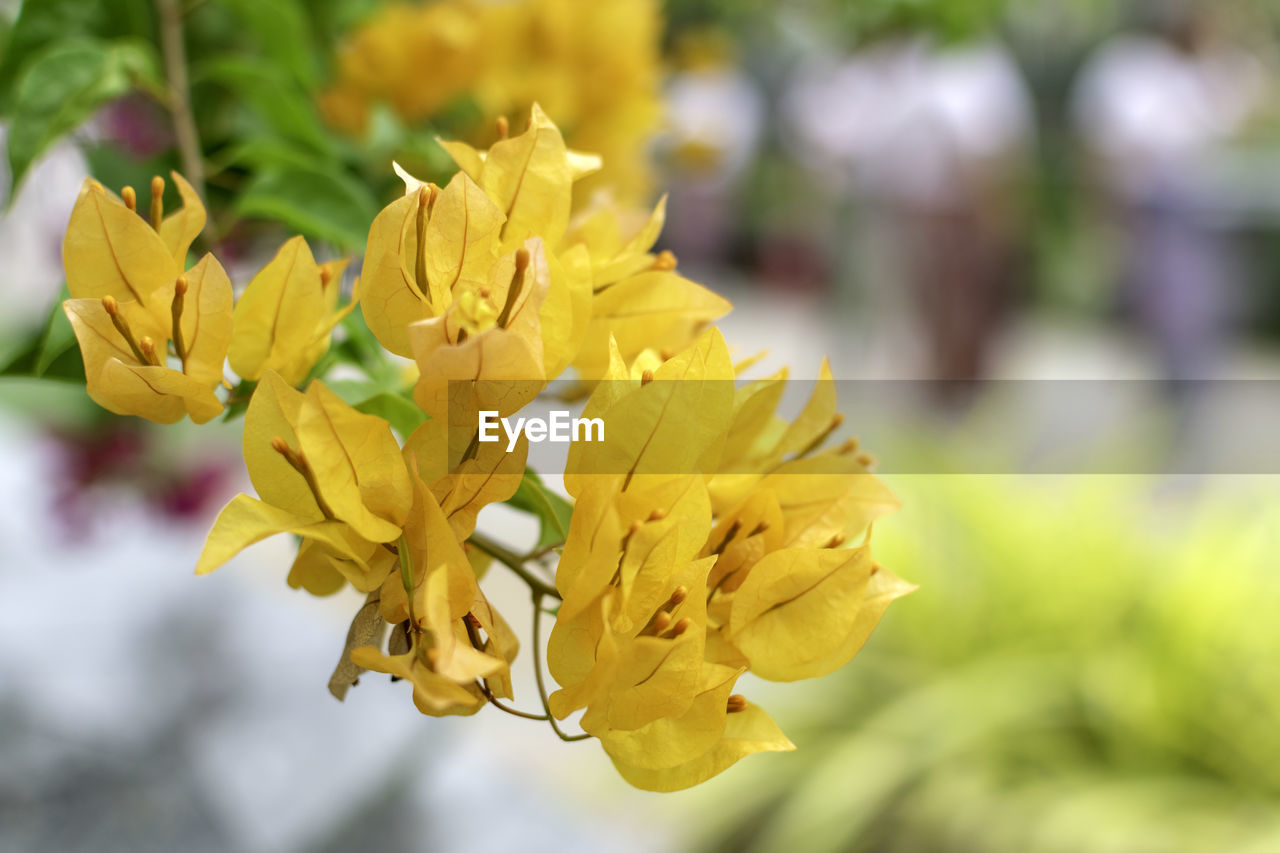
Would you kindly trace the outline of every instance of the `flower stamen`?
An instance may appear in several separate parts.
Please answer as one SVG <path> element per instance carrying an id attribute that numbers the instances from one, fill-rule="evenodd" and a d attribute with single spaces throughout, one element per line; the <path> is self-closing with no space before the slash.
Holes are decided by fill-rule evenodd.
<path id="1" fill-rule="evenodd" d="M 163 197 L 165 186 L 164 179 L 158 175 L 153 177 L 150 186 L 151 192 L 150 221 L 153 229 L 159 232 L 163 218 Z"/>
<path id="2" fill-rule="evenodd" d="M 154 340 L 148 336 L 143 336 L 138 343 L 147 364 L 160 367 L 161 363 L 157 354 Z"/>
<path id="3" fill-rule="evenodd" d="M 497 325 L 503 328 L 507 327 L 523 286 L 525 273 L 530 263 L 530 252 L 523 247 L 515 252 L 515 271 L 508 289 L 504 306 L 497 320 Z"/>
<path id="4" fill-rule="evenodd" d="M 323 497 L 313 471 L 310 467 L 304 453 L 300 450 L 294 451 L 283 438 L 276 436 L 271 441 L 271 447 L 278 453 L 303 477 L 311 491 L 323 516 L 328 520 L 335 520 L 336 516 Z"/>
<path id="5" fill-rule="evenodd" d="M 185 297 L 189 286 L 185 276 L 178 276 L 175 282 L 174 295 L 171 305 L 172 331 L 172 339 L 177 357 L 182 361 L 184 370 L 187 353 L 181 327 L 181 318 L 185 303 Z"/>
<path id="6" fill-rule="evenodd" d="M 662 250 L 655 258 L 651 269 L 654 271 L 668 272 L 676 269 L 678 261 L 676 256 L 671 250 Z"/>
<path id="7" fill-rule="evenodd" d="M 117 331 L 129 346 L 136 360 L 141 364 L 147 364 L 148 360 L 132 334 L 126 319 L 120 312 L 118 301 L 112 296 L 108 295 L 101 298 L 101 302 L 113 325 Z"/>

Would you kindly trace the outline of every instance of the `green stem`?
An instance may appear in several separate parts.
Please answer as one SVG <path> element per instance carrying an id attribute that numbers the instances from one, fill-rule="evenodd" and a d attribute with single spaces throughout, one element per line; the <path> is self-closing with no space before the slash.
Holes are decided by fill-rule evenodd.
<path id="1" fill-rule="evenodd" d="M 560 594 L 555 588 L 532 573 L 525 566 L 521 557 L 483 534 L 476 532 L 469 537 L 469 541 L 482 551 L 503 564 L 523 580 L 535 595 L 561 599 Z"/>
<path id="2" fill-rule="evenodd" d="M 592 736 L 585 733 L 577 735 L 568 735 L 560 729 L 555 718 L 550 709 L 548 696 L 545 686 L 541 657 L 541 635 L 542 595 L 535 590 L 532 594 L 532 600 L 534 609 L 532 627 L 532 651 L 535 676 L 539 695 L 548 720 L 553 730 L 563 741 L 570 742 L 588 739 Z"/>
<path id="3" fill-rule="evenodd" d="M 484 678 L 478 678 L 476 683 L 489 703 L 499 710 L 514 716 L 539 721 L 549 720 L 549 715 L 539 715 L 522 711 L 504 704 L 494 695 Z M 484 650 L 477 630 L 468 617 L 463 617 L 462 621 L 464 625 L 473 648 L 480 651 Z"/>
<path id="4" fill-rule="evenodd" d="M 191 105 L 183 27 L 183 12 L 177 0 L 155 0 L 160 24 L 160 37 L 165 73 L 169 88 L 169 105 L 184 176 L 203 200 L 206 194 L 202 151 Z"/>

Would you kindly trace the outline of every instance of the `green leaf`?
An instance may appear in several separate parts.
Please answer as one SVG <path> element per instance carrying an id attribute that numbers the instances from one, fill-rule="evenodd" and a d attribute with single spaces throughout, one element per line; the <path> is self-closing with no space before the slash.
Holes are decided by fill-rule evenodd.
<path id="1" fill-rule="evenodd" d="M 69 296 L 65 284 L 42 329 L 23 344 L 0 370 L 0 376 L 44 378 L 83 382 L 85 377 L 83 364 L 72 329 L 61 307 L 62 301 Z"/>
<path id="2" fill-rule="evenodd" d="M 233 389 L 228 400 L 223 421 L 229 421 L 244 414 L 252 397 L 257 385 L 256 381 L 242 379 Z"/>
<path id="3" fill-rule="evenodd" d="M 273 0 L 266 2 L 259 0 L 224 0 L 243 27 L 255 40 L 260 54 L 274 65 L 286 69 L 299 84 L 310 88 L 317 83 L 320 73 L 317 50 L 307 16 L 296 0 Z"/>
<path id="4" fill-rule="evenodd" d="M 572 503 L 547 488 L 538 475 L 531 469 L 526 469 L 520 485 L 515 493 L 506 503 L 514 508 L 535 515 L 541 522 L 538 540 L 535 548 L 540 549 L 563 543 L 567 537 L 573 509 Z"/>
<path id="5" fill-rule="evenodd" d="M 156 58 L 151 47 L 142 43 L 126 42 L 109 43 L 85 39 L 57 43 L 35 58 L 19 79 L 14 97 L 8 146 L 14 198 L 22 178 L 35 159 L 54 141 L 84 123 L 98 107 L 130 91 L 138 80 L 156 80 Z"/>
<path id="6" fill-rule="evenodd" d="M 383 418 L 389 422 L 402 439 L 407 437 L 427 419 L 427 415 L 415 405 L 413 401 L 400 394 L 389 392 L 382 392 L 366 399 L 354 406 L 358 411 Z"/>
<path id="7" fill-rule="evenodd" d="M 402 362 L 393 361 L 369 328 L 361 311 L 357 310 L 347 315 L 341 322 L 342 338 L 332 349 L 340 361 L 359 367 L 381 390 L 399 391 L 405 380 Z"/>
<path id="8" fill-rule="evenodd" d="M 264 170 L 253 179 L 237 201 L 237 211 L 241 216 L 263 218 L 278 221 L 309 236 L 328 241 L 344 249 L 354 249 L 363 243 L 377 208 L 376 202 L 367 188 L 344 173 L 297 166 Z"/>
<path id="9" fill-rule="evenodd" d="M 322 123 L 309 93 L 290 78 L 286 71 L 257 59 L 220 54 L 194 65 L 192 69 L 192 84 L 196 85 L 213 83 L 224 88 L 260 120 L 259 134 L 264 129 L 274 136 L 303 146 L 315 152 L 330 155 L 334 152 L 334 143 Z"/>
<path id="10" fill-rule="evenodd" d="M 211 171 L 222 171 L 238 165 L 249 171 L 267 170 L 275 168 L 290 168 L 315 169 L 329 164 L 329 157 L 320 157 L 283 139 L 266 136 L 258 136 L 238 143 L 234 143 L 210 158 Z"/>
<path id="11" fill-rule="evenodd" d="M 39 54 L 55 43 L 85 37 L 105 38 L 134 37 L 152 41 L 154 37 L 154 12 L 150 0 L 27 0 L 21 7 L 3 45 L 3 55 L 0 59 L 0 113 L 10 112 L 15 92 L 15 83 Z"/>

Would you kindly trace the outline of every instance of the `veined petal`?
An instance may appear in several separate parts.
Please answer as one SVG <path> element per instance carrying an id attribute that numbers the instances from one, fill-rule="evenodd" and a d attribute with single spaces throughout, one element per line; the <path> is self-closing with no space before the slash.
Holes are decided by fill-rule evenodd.
<path id="1" fill-rule="evenodd" d="M 751 570 L 734 595 L 726 638 L 751 661 L 751 670 L 762 678 L 778 681 L 790 681 L 816 674 L 824 674 L 844 664 L 855 653 L 883 611 L 881 606 L 870 626 L 858 620 L 871 576 L 878 570 L 871 558 L 869 546 L 846 550 L 818 549 L 787 549 L 766 555 Z"/>
<path id="2" fill-rule="evenodd" d="M 440 193 L 426 226 L 423 239 L 425 269 L 430 288 L 430 299 L 435 313 L 442 313 L 451 302 L 455 291 L 460 287 L 478 289 L 485 286 L 498 249 L 500 231 L 505 219 L 502 212 L 477 184 L 464 173 L 458 173 Z"/>
<path id="3" fill-rule="evenodd" d="M 315 380 L 308 388 L 296 428 L 300 448 L 312 470 L 319 489 L 336 516 L 350 525 L 361 536 L 373 542 L 388 542 L 398 538 L 412 502 L 412 488 L 396 441 L 385 419 L 357 412 L 320 382 Z"/>
<path id="4" fill-rule="evenodd" d="M 351 562 L 351 573 L 344 573 L 361 592 L 369 592 L 381 585 L 383 577 L 369 562 L 368 544 L 353 538 L 350 527 L 342 523 L 301 516 L 242 494 L 235 497 L 221 512 L 215 522 L 196 567 L 196 574 L 206 574 L 215 570 L 245 548 L 278 533 L 292 533 L 305 539 L 315 540 Z"/>
<path id="5" fill-rule="evenodd" d="M 659 769 L 647 769 L 615 759 L 615 766 L 624 779 L 634 786 L 645 790 L 667 792 L 686 789 L 714 777 L 748 755 L 768 751 L 791 751 L 795 747 L 766 713 L 754 704 L 749 703 L 743 711 L 728 715 L 724 733 L 718 743 L 702 755 L 675 766 Z"/>
<path id="6" fill-rule="evenodd" d="M 534 235 L 554 246 L 565 233 L 570 213 L 573 172 L 564 141 L 559 131 L 536 103 L 532 109 L 530 128 L 522 134 L 496 143 L 488 150 L 478 183 L 507 217 L 501 232 L 502 244 L 509 246 L 518 245 Z"/>
<path id="7" fill-rule="evenodd" d="M 325 308 L 319 269 L 303 237 L 294 237 L 284 244 L 273 259 L 251 280 L 235 307 L 233 333 L 228 354 L 232 369 L 244 379 L 256 380 L 267 370 L 276 370 L 292 386 L 305 379 L 306 370 L 299 370 L 297 355 L 310 347 L 316 330 L 324 319 Z"/>
<path id="8" fill-rule="evenodd" d="M 593 300 L 592 317 L 581 350 L 574 363 L 584 379 L 599 379 L 607 366 L 609 336 L 613 336 L 624 359 L 629 361 L 645 349 L 680 351 L 687 347 L 702 327 L 727 313 L 732 307 L 728 301 L 704 287 L 673 272 L 654 270 L 630 277 L 597 292 Z"/>
<path id="9" fill-rule="evenodd" d="M 164 217 L 159 227 L 159 236 L 179 267 L 185 267 L 187 255 L 191 245 L 206 225 L 207 216 L 205 208 L 197 193 L 187 180 L 174 170 L 170 174 L 183 203 L 180 209 Z"/>
<path id="10" fill-rule="evenodd" d="M 416 195 L 407 195 L 393 202 L 381 211 L 371 225 L 361 277 L 362 287 L 361 307 L 367 324 L 382 345 L 392 352 L 405 357 L 413 357 L 407 327 L 412 323 L 432 316 L 436 313 L 427 302 L 427 295 L 415 280 L 417 245 L 416 220 L 420 202 Z"/>
<path id="11" fill-rule="evenodd" d="M 63 244 L 63 259 L 69 291 L 74 298 L 99 298 L 109 295 L 121 302 L 136 301 L 145 306 L 149 295 L 175 278 L 182 270 L 159 235 L 141 217 L 107 194 L 101 185 L 92 179 L 86 179 L 72 213 Z"/>

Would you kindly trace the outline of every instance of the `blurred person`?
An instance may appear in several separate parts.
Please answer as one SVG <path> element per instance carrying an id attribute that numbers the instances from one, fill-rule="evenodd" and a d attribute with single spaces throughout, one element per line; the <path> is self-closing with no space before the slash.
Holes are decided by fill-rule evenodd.
<path id="1" fill-rule="evenodd" d="M 1210 376 L 1219 360 L 1240 285 L 1239 257 L 1230 232 L 1233 195 L 1224 183 L 1214 181 L 1214 167 L 1260 105 L 1263 79 L 1260 65 L 1222 30 L 1221 4 L 1177 1 L 1153 4 L 1145 10 L 1144 31 L 1122 33 L 1100 47 L 1082 70 L 1073 96 L 1072 115 L 1080 137 L 1095 162 L 1104 200 L 1115 212 L 1123 242 L 1125 300 L 1158 349 L 1166 377 L 1174 382 Z"/>
<path id="2" fill-rule="evenodd" d="M 1024 237 L 1015 205 L 1016 178 L 1025 166 L 1034 130 L 1032 105 L 1021 75 L 1007 51 L 994 41 L 942 46 L 898 20 L 884 29 L 851 57 L 813 61 L 799 73 L 784 102 L 785 123 L 803 158 L 850 193 L 858 210 L 858 265 L 873 294 L 889 294 L 905 281 L 922 338 L 927 376 L 945 380 L 970 380 L 986 373 L 990 346 L 1003 321 Z"/>

